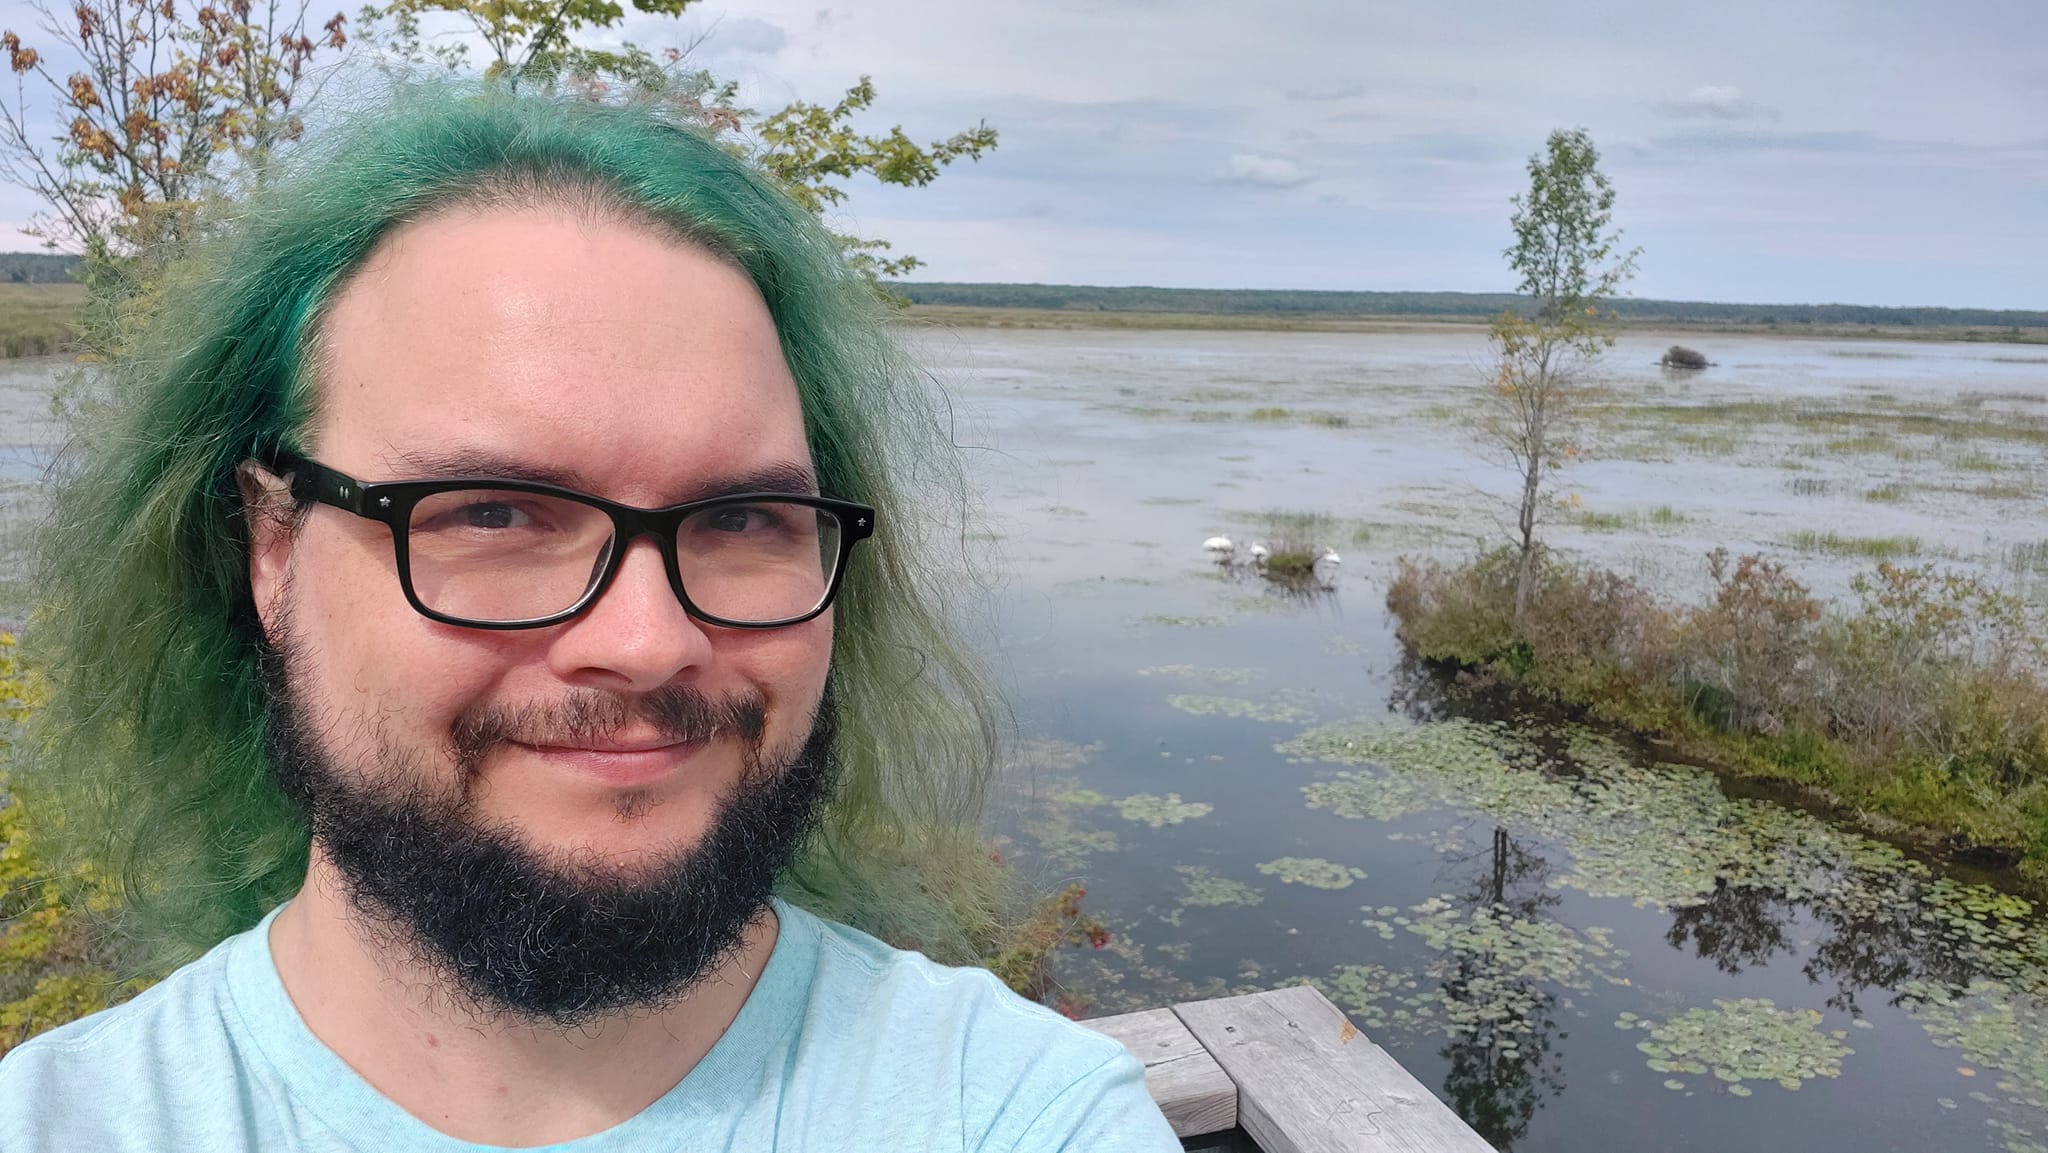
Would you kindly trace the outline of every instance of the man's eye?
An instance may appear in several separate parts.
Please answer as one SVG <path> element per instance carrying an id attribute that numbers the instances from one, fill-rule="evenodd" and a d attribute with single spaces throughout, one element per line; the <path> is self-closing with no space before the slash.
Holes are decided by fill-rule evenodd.
<path id="1" fill-rule="evenodd" d="M 710 518 L 710 527 L 717 531 L 732 533 L 741 533 L 765 527 L 767 519 L 763 511 L 753 508 L 741 507 L 716 511 Z"/>
<path id="2" fill-rule="evenodd" d="M 488 502 L 468 505 L 462 511 L 462 523 L 468 527 L 482 529 L 505 529 L 525 526 L 531 519 L 522 511 L 502 502 Z"/>

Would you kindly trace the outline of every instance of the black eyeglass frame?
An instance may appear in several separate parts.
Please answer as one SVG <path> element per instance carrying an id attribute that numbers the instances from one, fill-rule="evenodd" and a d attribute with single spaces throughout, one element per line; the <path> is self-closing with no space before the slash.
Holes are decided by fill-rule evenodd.
<path id="1" fill-rule="evenodd" d="M 654 536 L 674 593 L 691 617 L 723 628 L 762 629 L 785 627 L 812 620 L 832 605 L 843 581 L 854 545 L 873 534 L 877 514 L 871 506 L 827 497 L 775 492 L 730 494 L 651 510 L 625 505 L 577 490 L 536 482 L 485 477 L 470 477 L 366 483 L 305 457 L 277 451 L 261 459 L 275 473 L 288 476 L 293 498 L 328 505 L 386 525 L 391 530 L 398 576 L 407 601 L 421 615 L 444 624 L 490 630 L 512 630 L 547 627 L 569 620 L 590 608 L 610 586 L 632 541 L 643 535 Z M 481 621 L 444 614 L 424 605 L 412 583 L 408 541 L 411 512 L 421 500 L 447 491 L 482 489 L 539 494 L 577 502 L 605 513 L 613 521 L 613 545 L 605 569 L 573 606 L 549 616 L 513 621 Z M 767 622 L 738 621 L 707 613 L 692 601 L 681 579 L 677 540 L 682 521 L 704 510 L 766 501 L 796 504 L 834 514 L 840 524 L 839 553 L 829 583 L 818 605 L 804 614 Z"/>

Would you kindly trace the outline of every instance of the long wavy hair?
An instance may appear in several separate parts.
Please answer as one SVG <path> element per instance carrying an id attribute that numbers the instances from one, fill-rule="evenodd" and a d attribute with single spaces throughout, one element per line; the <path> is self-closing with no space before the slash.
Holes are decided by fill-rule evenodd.
<path id="1" fill-rule="evenodd" d="M 811 449 L 824 491 L 885 509 L 877 536 L 858 549 L 837 609 L 832 687 L 840 709 L 841 784 L 822 830 L 781 886 L 793 902 L 949 961 L 972 960 L 1000 936 L 1011 896 L 981 837 L 980 817 L 995 762 L 997 704 L 954 618 L 969 501 L 936 392 L 893 343 L 875 293 L 845 267 L 829 234 L 760 172 L 700 132 L 651 108 L 613 106 L 557 95 L 427 83 L 389 93 L 322 144 L 311 144 L 169 273 L 147 322 L 98 376 L 96 397 L 60 464 L 40 548 L 30 654 L 52 691 L 33 722 L 28 766 L 16 780 L 45 849 L 113 884 L 114 936 L 148 969 L 177 963 L 255 922 L 304 880 L 309 828 L 272 782 L 263 755 L 264 712 L 237 465 L 262 446 L 298 448 L 313 410 L 321 316 L 338 289 L 392 229 L 457 205 L 537 205 L 621 215 L 718 254 L 748 274 L 768 306 L 799 390 Z"/>

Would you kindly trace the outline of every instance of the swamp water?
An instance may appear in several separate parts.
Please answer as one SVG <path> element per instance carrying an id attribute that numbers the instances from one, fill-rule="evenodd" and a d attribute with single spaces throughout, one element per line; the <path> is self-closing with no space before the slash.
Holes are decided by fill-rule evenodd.
<path id="1" fill-rule="evenodd" d="M 1499 1148 L 1521 1150 L 2048 1150 L 2048 926 L 2025 902 L 1687 766 L 1668 765 L 1602 733 L 1508 711 L 1403 661 L 1382 602 L 1396 556 L 1458 557 L 1503 532 L 1508 474 L 1480 459 L 1459 426 L 1483 378 L 1484 338 L 1455 331 L 1331 335 L 972 330 L 920 334 L 985 497 L 998 584 L 995 651 L 1022 729 L 996 818 L 1008 859 L 1048 886 L 1078 880 L 1114 935 L 1108 948 L 1061 953 L 1057 972 L 1071 1007 L 1093 1016 L 1310 980 Z M 1566 474 L 1579 503 L 1549 534 L 1557 544 L 1678 597 L 1704 592 L 1708 549 L 1769 550 L 1829 596 L 1881 555 L 1954 564 L 2039 596 L 2048 498 L 2048 356 L 2027 348 L 1695 337 L 1718 366 L 1685 376 L 1654 367 L 1666 341 L 1636 336 L 1613 349 L 1586 441 L 1593 461 Z M 1289 593 L 1203 552 L 1203 539 L 1224 532 L 1243 546 L 1306 514 L 1344 561 L 1332 588 Z"/>
<path id="2" fill-rule="evenodd" d="M 1107 948 L 1059 955 L 1067 996 L 1094 1015 L 1312 980 L 1497 1146 L 1519 1150 L 2048 1150 L 2048 929 L 2024 901 L 1920 864 L 1894 849 L 1552 718 L 1502 713 L 1402 661 L 1382 601 L 1397 555 L 1456 557 L 1503 533 L 1506 472 L 1481 460 L 1458 427 L 1484 377 L 1484 340 L 1459 330 L 1342 334 L 969 331 L 915 335 L 951 395 L 956 433 L 984 495 L 997 588 L 991 645 L 1023 730 L 996 809 L 1007 858 L 1047 885 L 1079 879 L 1115 936 Z M 1585 439 L 1591 460 L 1567 475 L 1581 503 L 1551 540 L 1677 597 L 1704 591 L 1708 548 L 1773 550 L 1823 592 L 1839 595 L 1872 555 L 1941 560 L 2040 594 L 2048 566 L 2048 352 L 2024 347 L 1687 337 L 1719 364 L 1683 377 L 1653 367 L 1667 340 L 1632 336 L 1608 355 L 1606 389 Z M 51 417 L 52 362 L 0 363 L 0 542 L 12 546 L 60 432 Z M 1245 544 L 1273 533 L 1277 514 L 1317 514 L 1317 541 L 1344 555 L 1334 587 L 1280 595 L 1253 572 L 1213 563 L 1200 541 L 1222 531 Z M 0 572 L 6 605 L 27 603 L 13 567 Z"/>

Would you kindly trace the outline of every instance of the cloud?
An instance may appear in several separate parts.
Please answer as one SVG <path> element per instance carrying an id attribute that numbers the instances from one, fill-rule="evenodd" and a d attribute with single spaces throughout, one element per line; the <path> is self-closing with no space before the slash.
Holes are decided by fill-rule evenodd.
<path id="1" fill-rule="evenodd" d="M 1239 183 L 1281 188 L 1298 187 L 1310 179 L 1297 165 L 1286 159 L 1246 153 L 1237 153 L 1230 157 L 1224 180 L 1228 183 Z"/>
<path id="2" fill-rule="evenodd" d="M 1285 99 L 1292 102 L 1327 102 L 1342 101 L 1362 98 L 1366 91 L 1362 84 L 1339 88 L 1331 87 L 1306 87 L 1289 89 L 1285 94 Z"/>
<path id="3" fill-rule="evenodd" d="M 1709 119 L 1729 121 L 1776 120 L 1781 117 L 1778 109 L 1743 97 L 1740 90 L 1734 86 L 1701 86 L 1681 100 L 1660 102 L 1656 108 L 1666 116 L 1683 119 Z"/>
<path id="4" fill-rule="evenodd" d="M 720 21 L 711 32 L 711 42 L 719 49 L 734 53 L 772 56 L 781 51 L 788 41 L 787 33 L 781 28 L 767 21 L 753 17 L 743 17 L 738 19 Z"/>

